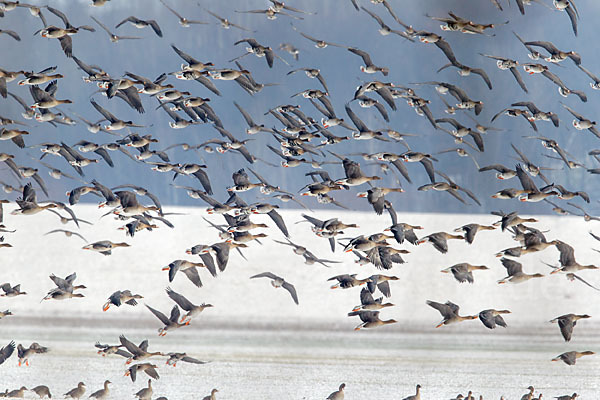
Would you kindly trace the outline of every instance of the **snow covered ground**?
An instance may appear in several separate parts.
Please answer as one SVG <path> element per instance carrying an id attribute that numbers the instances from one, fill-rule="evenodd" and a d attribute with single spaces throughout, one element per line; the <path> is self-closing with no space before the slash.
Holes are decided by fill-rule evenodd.
<path id="1" fill-rule="evenodd" d="M 203 209 L 167 207 L 166 211 L 186 214 L 169 216 L 176 229 L 161 227 L 152 232 L 140 232 L 132 239 L 115 229 L 123 223 L 108 217 L 98 220 L 103 211 L 91 205 L 78 205 L 78 216 L 96 224 L 78 231 L 91 242 L 106 239 L 128 242 L 132 247 L 114 250 L 110 257 L 82 250 L 83 240 L 57 234 L 42 236 L 60 225 L 55 216 L 45 212 L 35 217 L 6 217 L 6 224 L 18 232 L 4 236 L 14 247 L 0 250 L 1 282 L 20 283 L 28 295 L 0 300 L 0 309 L 10 308 L 16 315 L 0 320 L 0 347 L 12 340 L 27 345 L 34 340 L 51 348 L 50 354 L 33 357 L 30 368 L 17 368 L 15 356 L 0 367 L 0 388 L 46 384 L 59 395 L 84 380 L 91 391 L 99 389 L 105 377 L 114 382 L 114 398 L 128 398 L 146 383 L 143 375 L 133 387 L 123 375 L 123 359 L 105 359 L 95 355 L 94 342 L 117 344 L 120 333 L 137 342 L 148 337 L 151 351 L 186 351 L 189 355 L 212 362 L 205 365 L 178 364 L 176 370 L 157 360 L 162 378 L 154 384 L 155 392 L 173 399 L 192 398 L 197 389 L 203 396 L 216 386 L 222 399 L 323 399 L 342 382 L 347 382 L 347 398 L 400 399 L 412 393 L 416 383 L 422 384 L 424 399 L 446 399 L 470 388 L 487 398 L 517 397 L 531 384 L 552 397 L 578 391 L 583 399 L 591 399 L 600 389 L 594 376 L 600 366 L 597 356 L 581 358 L 575 367 L 549 362 L 554 356 L 569 350 L 600 350 L 596 335 L 600 292 L 558 274 L 517 285 L 497 285 L 506 272 L 494 254 L 498 251 L 515 245 L 507 232 L 480 232 L 471 246 L 462 241 L 450 241 L 448 254 L 438 253 L 430 244 L 397 246 L 409 250 L 404 263 L 386 272 L 401 278 L 391 284 L 393 308 L 382 310 L 382 319 L 395 318 L 399 323 L 369 331 L 353 331 L 359 320 L 346 315 L 359 301 L 359 289 L 330 290 L 327 278 L 344 273 L 357 273 L 360 279 L 380 272 L 372 266 L 355 265 L 353 253 L 331 252 L 327 241 L 314 235 L 297 210 L 282 212 L 293 242 L 306 246 L 319 257 L 342 262 L 330 268 L 303 264 L 303 258 L 292 253 L 291 248 L 272 242 L 284 238 L 267 216 L 256 216 L 252 219 L 269 225 L 268 237 L 244 250 L 245 260 L 233 251 L 227 269 L 215 279 L 206 271 L 199 271 L 204 285 L 198 289 L 181 273 L 171 284 L 162 268 L 177 259 L 201 260 L 184 252 L 195 244 L 218 242 L 217 234 L 201 217 L 222 224 L 221 216 L 207 216 Z M 586 233 L 595 226 L 580 218 L 541 216 L 537 228 L 546 231 L 547 240 L 560 239 L 574 246 L 580 264 L 595 263 L 597 242 Z M 144 302 L 168 314 L 173 304 L 163 291 L 168 285 L 197 304 L 204 302 L 214 304 L 187 327 L 158 338 L 159 321 L 143 306 Z M 467 316 L 488 308 L 512 310 L 506 317 L 508 328 L 490 331 L 476 320 L 434 330 L 440 319 L 439 313 L 425 304 L 426 299 L 444 302 L 451 299 Z M 398 220 L 423 226 L 420 236 L 439 231 L 450 231 L 466 223 L 492 224 L 497 218 L 490 215 L 400 214 Z M 342 222 L 357 223 L 361 229 L 348 229 L 342 237 L 379 232 L 390 224 L 388 216 L 354 212 L 332 211 L 310 214 L 321 219 L 338 217 Z M 77 283 L 86 285 L 84 299 L 39 302 L 51 287 L 50 272 L 63 277 L 77 270 Z M 488 265 L 489 271 L 475 271 L 475 284 L 461 284 L 439 270 L 460 262 Z M 541 262 L 557 263 L 559 253 L 554 248 L 521 257 L 525 272 L 547 274 L 552 270 Z M 565 343 L 550 319 L 571 312 L 593 316 L 577 325 L 571 343 Z M 127 288 L 144 296 L 137 307 L 124 306 L 103 312 L 102 307 L 110 293 Z M 270 270 L 295 285 L 301 305 L 295 305 L 286 290 L 272 288 L 267 279 L 249 280 L 250 275 Z M 584 271 L 579 274 L 591 284 L 600 285 L 598 271 Z"/>

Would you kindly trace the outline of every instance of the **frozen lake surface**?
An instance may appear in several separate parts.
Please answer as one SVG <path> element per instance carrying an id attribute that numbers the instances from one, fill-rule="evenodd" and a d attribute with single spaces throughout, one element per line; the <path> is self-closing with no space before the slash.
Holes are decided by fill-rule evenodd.
<path id="1" fill-rule="evenodd" d="M 163 266 L 176 259 L 198 260 L 196 256 L 187 256 L 184 250 L 196 244 L 217 242 L 216 232 L 202 220 L 203 209 L 169 208 L 165 211 L 189 214 L 169 217 L 177 229 L 161 227 L 154 232 L 140 232 L 131 240 L 115 229 L 122 224 L 107 217 L 98 222 L 100 212 L 95 206 L 78 205 L 78 216 L 95 223 L 93 228 L 82 226 L 81 232 L 90 242 L 99 240 L 126 241 L 133 247 L 116 250 L 108 257 L 82 250 L 83 240 L 42 234 L 57 227 L 56 216 L 43 213 L 35 217 L 8 217 L 7 224 L 19 232 L 5 238 L 16 247 L 2 250 L 2 282 L 21 283 L 28 296 L 0 300 L 0 309 L 10 308 L 16 315 L 0 320 L 0 347 L 12 340 L 27 345 L 35 341 L 52 349 L 48 354 L 32 357 L 31 366 L 18 368 L 15 356 L 0 366 L 0 389 L 46 384 L 56 397 L 84 381 L 89 393 L 99 389 L 106 378 L 113 382 L 111 399 L 131 398 L 147 381 L 141 374 L 134 385 L 125 375 L 124 359 L 117 357 L 102 358 L 95 353 L 94 342 L 117 344 L 120 333 L 137 343 L 148 337 L 151 351 L 182 352 L 211 363 L 200 365 L 179 363 L 176 368 L 165 366 L 165 357 L 156 358 L 161 379 L 153 383 L 155 398 L 162 395 L 174 400 L 208 395 L 213 387 L 219 388 L 218 399 L 323 399 L 345 381 L 347 399 L 401 399 L 413 393 L 415 384 L 422 384 L 422 399 L 443 400 L 471 390 L 487 399 L 519 398 L 531 384 L 548 398 L 578 392 L 582 399 L 598 399 L 600 362 L 597 356 L 583 357 L 572 367 L 549 360 L 564 351 L 599 350 L 597 319 L 600 293 L 580 283 L 568 281 L 560 274 L 516 285 L 496 285 L 506 273 L 494 253 L 515 244 L 508 233 L 480 232 L 473 245 L 453 240 L 446 256 L 436 251 L 428 244 L 394 246 L 410 250 L 404 265 L 396 265 L 390 272 L 401 279 L 391 285 L 393 308 L 382 310 L 382 319 L 395 318 L 399 323 L 369 331 L 353 331 L 359 320 L 345 316 L 359 301 L 359 289 L 330 290 L 327 279 L 341 273 L 357 273 L 360 279 L 379 272 L 372 266 L 359 266 L 351 253 L 331 252 L 327 240 L 314 236 L 306 223 L 294 224 L 302 219 L 299 211 L 282 211 L 293 241 L 306 246 L 318 256 L 343 262 L 329 268 L 304 265 L 303 259 L 270 239 L 284 239 L 273 226 L 261 245 L 254 243 L 244 251 L 246 262 L 234 251 L 226 270 L 214 279 L 205 271 L 200 271 L 204 287 L 196 288 L 180 273 L 170 285 Z M 542 216 L 536 228 L 546 231 L 547 240 L 558 238 L 574 245 L 579 263 L 592 264 L 598 257 L 592 249 L 598 243 L 586 233 L 595 226 L 578 218 Z M 173 304 L 163 291 L 168 285 L 197 304 L 203 302 L 215 304 L 187 327 L 158 338 L 160 323 L 144 308 L 143 302 L 166 313 Z M 442 302 L 450 300 L 460 305 L 467 316 L 488 308 L 509 309 L 513 313 L 505 317 L 509 328 L 490 331 L 477 320 L 435 329 L 441 316 L 424 303 L 428 299 Z M 419 236 L 438 231 L 449 231 L 468 222 L 491 224 L 497 217 L 484 215 L 401 214 L 399 220 L 424 226 Z M 53 284 L 47 277 L 51 273 L 63 277 L 77 270 L 77 283 L 86 285 L 85 299 L 39 302 Z M 361 232 L 374 233 L 389 225 L 389 217 L 365 213 L 330 211 L 311 215 L 324 219 L 332 217 L 359 224 Z M 460 284 L 440 270 L 459 262 L 488 265 L 489 271 L 475 271 L 475 284 Z M 250 275 L 271 270 L 295 285 L 301 305 L 296 306 L 285 291 L 272 289 L 267 280 L 249 280 Z M 551 319 L 570 312 L 593 316 L 577 325 L 571 343 L 565 343 Z M 130 289 L 145 296 L 137 307 L 124 306 L 101 312 L 108 296 L 117 289 Z M 525 272 L 551 272 L 541 261 L 556 263 L 559 253 L 554 248 L 521 257 Z M 579 274 L 594 285 L 600 282 L 596 271 L 584 271 Z M 272 225 L 268 216 L 256 216 L 252 219 Z M 222 223 L 220 216 L 209 216 L 212 221 Z"/>

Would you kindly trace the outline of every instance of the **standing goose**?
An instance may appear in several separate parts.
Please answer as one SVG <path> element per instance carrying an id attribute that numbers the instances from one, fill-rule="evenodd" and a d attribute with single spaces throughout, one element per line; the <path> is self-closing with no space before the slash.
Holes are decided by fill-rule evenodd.
<path id="1" fill-rule="evenodd" d="M 46 398 L 44 397 L 52 398 L 51 392 L 50 391 L 48 387 L 44 385 L 39 385 L 30 390 L 32 391 L 41 399 Z"/>
<path id="2" fill-rule="evenodd" d="M 426 304 L 435 309 L 439 311 L 443 318 L 441 322 L 435 327 L 438 328 L 444 325 L 447 325 L 467 320 L 477 319 L 479 317 L 477 315 L 469 316 L 462 316 L 458 315 L 459 310 L 459 306 L 449 301 L 444 304 L 433 301 L 426 300 Z"/>
<path id="3" fill-rule="evenodd" d="M 265 272 L 250 277 L 250 279 L 264 277 L 271 279 L 271 285 L 276 288 L 282 287 L 290 293 L 294 302 L 298 305 L 299 303 L 295 287 L 291 284 L 280 277 L 270 272 Z"/>
<path id="4" fill-rule="evenodd" d="M 140 400 L 150 400 L 152 399 L 153 391 L 151 381 L 151 379 L 148 379 L 148 386 L 147 388 L 143 388 L 136 393 L 135 396 Z"/>
<path id="5" fill-rule="evenodd" d="M 214 387 L 211 391 L 211 394 L 208 396 L 203 397 L 202 400 L 216 400 L 216 393 L 219 391 L 215 388 Z"/>
<path id="6" fill-rule="evenodd" d="M 66 397 L 64 398 L 79 399 L 84 395 L 86 390 L 86 386 L 83 382 L 79 382 L 76 388 L 72 389 L 63 395 Z"/>
<path id="7" fill-rule="evenodd" d="M 573 314 L 569 314 L 563 315 L 553 319 L 549 322 L 554 323 L 558 323 L 561 333 L 565 341 L 568 342 L 571 340 L 573 329 L 576 324 L 578 320 L 583 319 L 591 318 L 592 317 L 586 314 L 581 315 Z"/>
<path id="8" fill-rule="evenodd" d="M 530 385 L 527 389 L 530 391 L 522 396 L 521 395 L 521 400 L 531 400 L 533 399 L 533 395 L 535 390 L 533 386 Z"/>
<path id="9" fill-rule="evenodd" d="M 344 400 L 344 395 L 345 383 L 342 383 L 337 390 L 331 393 L 326 399 L 327 400 Z"/>
<path id="10" fill-rule="evenodd" d="M 109 394 L 109 389 L 108 385 L 111 384 L 111 381 L 107 380 L 106 379 L 103 385 L 103 389 L 101 389 L 93 393 L 88 397 L 90 398 L 94 398 L 98 400 L 103 400 L 108 398 Z M 84 390 L 85 392 L 85 387 Z"/>
<path id="11" fill-rule="evenodd" d="M 567 395 L 559 396 L 555 397 L 555 399 L 560 400 L 576 400 L 578 396 L 578 394 L 576 393 L 571 394 L 573 395 Z"/>
<path id="12" fill-rule="evenodd" d="M 28 390 L 27 387 L 23 386 L 19 389 L 17 389 L 9 391 L 8 390 L 4 393 L 2 397 L 13 398 L 24 398 L 24 392 Z"/>
<path id="13" fill-rule="evenodd" d="M 419 384 L 417 384 L 416 389 L 416 394 L 414 395 L 409 396 L 403 399 L 404 400 L 421 400 L 420 393 L 421 385 Z"/>
<path id="14" fill-rule="evenodd" d="M 195 305 L 182 295 L 172 290 L 171 288 L 167 287 L 166 291 L 168 296 L 175 302 L 184 310 L 188 313 L 182 317 L 180 322 L 182 323 L 191 321 L 193 317 L 199 315 L 206 308 L 215 307 L 211 304 L 202 303 L 201 305 Z"/>

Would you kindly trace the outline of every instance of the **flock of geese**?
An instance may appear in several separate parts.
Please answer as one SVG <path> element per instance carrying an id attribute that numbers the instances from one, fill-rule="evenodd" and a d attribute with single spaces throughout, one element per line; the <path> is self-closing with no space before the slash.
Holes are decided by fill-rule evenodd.
<path id="1" fill-rule="evenodd" d="M 548 41 L 523 39 L 514 31 L 514 60 L 504 55 L 481 54 L 478 66 L 463 65 L 466 50 L 452 45 L 456 34 L 494 38 L 496 31 L 508 26 L 474 21 L 453 12 L 404 23 L 400 5 L 390 0 L 338 1 L 340 7 L 355 7 L 362 23 L 409 46 L 430 45 L 433 64 L 448 61 L 438 71 L 454 67 L 460 76 L 454 82 L 432 81 L 414 83 L 385 81 L 395 66 L 377 66 L 375 52 L 317 38 L 302 28 L 302 20 L 314 18 L 319 10 L 303 10 L 276 0 L 267 0 L 263 10 L 232 10 L 225 18 L 199 4 L 196 20 L 180 14 L 177 1 L 159 0 L 165 11 L 158 20 L 110 13 L 117 23 L 113 28 L 91 8 L 89 20 L 71 21 L 67 10 L 15 1 L 0 0 L 0 18 L 20 20 L 21 32 L 0 29 L 0 40 L 12 42 L 14 52 L 38 18 L 42 26 L 35 34 L 56 43 L 58 57 L 66 57 L 84 74 L 80 89 L 101 92 L 83 105 L 60 97 L 58 90 L 69 77 L 53 66 L 36 72 L 24 64 L 19 71 L 0 70 L 0 92 L 3 111 L 13 101 L 23 109 L 21 115 L 0 115 L 0 161 L 7 167 L 1 182 L 8 199 L 0 199 L 0 247 L 10 252 L 11 220 L 46 212 L 55 214 L 69 229 L 58 228 L 46 233 L 78 237 L 87 243 L 81 248 L 108 256 L 131 244 L 102 240 L 90 244 L 76 229 L 89 222 L 77 217 L 76 206 L 81 200 L 94 201 L 125 224 L 121 228 L 129 237 L 164 226 L 175 228 L 157 196 L 123 175 L 123 184 L 110 188 L 86 175 L 88 165 L 101 164 L 115 168 L 114 155 L 123 155 L 123 163 L 141 163 L 158 176 L 181 177 L 169 190 L 183 190 L 191 197 L 207 204 L 206 213 L 220 219 L 205 219 L 219 238 L 183 250 L 191 257 L 175 260 L 164 268 L 171 283 L 180 271 L 197 287 L 203 286 L 199 272 L 205 269 L 214 277 L 226 272 L 233 250 L 245 259 L 242 250 L 274 235 L 281 249 L 290 249 L 306 263 L 328 267 L 341 261 L 321 258 L 301 244 L 301 238 L 291 238 L 285 220 L 278 211 L 281 203 L 291 202 L 306 209 L 304 219 L 316 236 L 327 240 L 333 253 L 339 248 L 355 256 L 357 265 L 374 265 L 381 273 L 358 279 L 358 272 L 331 276 L 332 289 L 360 288 L 359 299 L 347 316 L 358 317 L 355 330 L 375 328 L 399 322 L 381 317 L 390 306 L 391 284 L 400 278 L 390 273 L 409 251 L 397 246 L 431 244 L 435 250 L 445 255 L 455 239 L 476 245 L 480 235 L 512 235 L 516 246 L 498 251 L 499 266 L 472 265 L 464 262 L 443 269 L 459 282 L 473 283 L 477 274 L 503 266 L 507 274 L 497 284 L 520 284 L 546 275 L 531 272 L 523 256 L 553 247 L 561 254 L 550 274 L 560 273 L 587 286 L 590 292 L 600 290 L 578 274 L 600 267 L 578 263 L 573 246 L 535 227 L 538 219 L 521 217 L 517 211 L 492 213 L 499 219 L 492 226 L 468 222 L 451 232 L 417 233 L 425 227 L 408 224 L 398 212 L 403 192 L 415 182 L 417 192 L 444 192 L 465 205 L 481 204 L 477 194 L 435 167 L 436 155 L 451 153 L 470 158 L 477 172 L 495 171 L 497 179 L 519 182 L 491 194 L 491 198 L 508 200 L 502 208 L 519 208 L 519 202 L 547 202 L 558 215 L 581 215 L 588 221 L 600 219 L 587 213 L 580 202 L 591 203 L 588 194 L 569 185 L 569 172 L 584 167 L 591 174 L 600 174 L 600 168 L 582 165 L 563 145 L 551 127 L 561 127 L 562 116 L 574 116 L 572 127 L 600 138 L 596 123 L 559 99 L 588 102 L 587 93 L 574 87 L 587 79 L 592 89 L 600 90 L 600 80 L 575 50 L 560 49 Z M 213 24 L 236 33 L 235 50 L 245 46 L 245 52 L 222 66 L 203 60 L 207 50 L 170 44 L 172 54 L 185 62 L 165 62 L 166 72 L 153 79 L 128 71 L 111 76 L 101 67 L 79 57 L 78 36 L 108 34 L 110 42 L 142 39 L 145 47 L 163 38 L 162 20 L 177 18 L 182 28 Z M 293 80 L 300 71 L 307 75 L 306 90 L 289 95 L 297 104 L 274 104 L 263 116 L 251 115 L 235 100 L 231 110 L 213 109 L 210 97 L 221 96 L 220 87 L 235 83 L 250 96 L 264 96 L 261 92 L 273 84 L 256 82 L 252 72 L 238 61 L 250 54 L 266 60 L 253 66 L 257 69 L 286 69 L 285 79 Z M 517 163 L 479 165 L 485 158 L 485 136 L 502 128 L 480 124 L 484 109 L 492 114 L 491 123 L 500 122 L 502 116 L 523 118 L 535 133 L 526 137 L 548 149 L 546 156 L 565 169 L 561 182 L 550 181 L 528 157 L 530 150 L 511 145 Z M 504 89 L 528 95 L 529 74 L 547 78 L 546 96 L 563 104 L 545 112 L 530 101 L 516 101 L 499 111 L 491 110 L 461 87 L 469 75 L 477 75 L 478 94 L 494 88 L 487 71 L 491 59 L 501 71 L 509 70 L 517 85 L 507 77 Z M 148 375 L 147 385 L 134 395 L 140 399 L 153 399 L 152 381 L 160 377 L 151 357 L 166 357 L 167 365 L 206 363 L 184 353 L 149 351 L 147 339 L 137 345 L 121 335 L 115 344 L 95 343 L 99 355 L 126 358 L 127 374 L 134 383 L 139 372 Z M 343 62 L 360 63 L 361 83 L 345 101 L 344 112 L 336 109 L 318 58 L 305 56 L 321 52 L 337 52 Z M 418 136 L 364 122 L 390 119 L 390 115 L 403 100 L 428 122 L 440 142 L 453 142 L 454 148 L 442 149 L 420 148 Z M 376 215 L 389 214 L 390 224 L 386 230 L 370 234 L 335 217 L 335 209 L 348 209 L 334 194 L 353 191 L 366 200 Z M 213 304 L 197 304 L 167 286 L 166 294 L 175 305 L 166 313 L 145 304 L 146 309 L 160 321 L 160 337 L 189 325 Z M 474 315 L 462 315 L 458 304 L 440 299 L 425 302 L 443 317 L 435 328 L 477 319 L 487 328 L 506 327 L 510 309 L 485 309 Z M 232 22 L 239 13 L 255 14 L 257 20 L 289 19 L 298 43 L 258 43 L 253 29 Z M 166 128 L 143 125 L 142 113 L 152 110 L 168 114 L 170 129 L 203 130 L 214 134 L 211 139 L 160 147 Z M 169 151 L 234 154 L 227 162 L 237 166 L 230 185 L 210 178 L 215 168 L 208 163 L 178 162 Z M 515 0 L 519 13 L 562 12 L 576 37 L 580 12 L 572 0 Z M 49 275 L 55 286 L 43 297 L 44 301 L 81 298 L 87 286 L 75 284 L 77 273 L 64 277 Z M 0 349 L 0 364 L 10 361 L 15 349 L 19 367 L 50 350 L 36 342 L 26 346 L 12 341 Z M 266 277 L 274 288 L 283 288 L 296 305 L 303 300 L 293 283 L 270 271 L 248 277 L 258 286 Z M 64 394 L 66 398 L 110 398 L 110 380 L 89 391 L 84 381 Z M 112 294 L 102 308 L 135 306 L 144 296 L 122 288 Z M 39 134 L 35 126 L 77 129 L 83 124 L 90 133 L 75 140 Z M 372 140 L 381 152 L 342 154 L 335 145 L 351 140 Z M 590 315 L 571 313 L 554 318 L 566 343 L 571 340 L 576 324 Z M 286 171 L 292 181 L 268 182 L 260 168 L 293 168 L 306 166 L 304 177 Z M 7 389 L 0 397 L 23 398 L 29 390 L 41 398 L 51 398 L 49 386 Z M 312 216 L 304 195 L 330 207 L 332 217 L 323 221 Z M 574 365 L 582 357 L 595 352 L 578 348 L 548 359 Z M 78 182 L 62 198 L 43 176 Z M 0 298 L 28 295 L 18 282 L 2 283 Z M 239 113 L 247 125 L 244 134 L 233 134 L 228 127 L 231 112 Z M 149 37 L 118 35 L 129 26 L 152 29 Z M 492 0 L 490 6 L 509 14 L 511 1 Z M 280 165 L 252 154 L 261 144 Z M 440 24 L 443 35 L 417 27 L 433 20 Z M 110 7 L 119 0 L 92 0 L 92 7 Z M 343 399 L 347 385 L 343 384 L 326 399 Z M 255 214 L 267 214 L 272 224 L 252 222 Z M 521 399 L 543 399 L 532 386 Z M 183 81 L 198 82 L 190 91 L 178 90 Z M 0 311 L 2 323 L 10 323 L 11 310 Z M 416 394 L 403 400 L 421 400 L 421 385 L 416 385 Z M 64 110 L 70 103 L 88 118 Z M 374 165 L 384 176 L 363 173 Z M 215 387 L 203 400 L 215 400 L 218 392 Z M 600 163 L 600 150 L 590 150 L 589 155 Z M 41 157 L 30 157 L 28 149 L 41 149 Z M 258 202 L 249 202 L 249 190 L 257 194 Z M 476 399 L 472 391 L 455 399 Z M 390 187 L 377 187 L 378 181 L 391 181 Z M 575 394 L 554 397 L 563 400 L 578 398 Z M 140 116 L 131 121 L 125 116 L 136 111 Z M 291 183 L 303 178 L 301 189 Z M 317 49 L 300 51 L 308 43 Z M 110 138 L 102 144 L 92 137 Z M 33 158 L 37 164 L 20 164 Z"/>

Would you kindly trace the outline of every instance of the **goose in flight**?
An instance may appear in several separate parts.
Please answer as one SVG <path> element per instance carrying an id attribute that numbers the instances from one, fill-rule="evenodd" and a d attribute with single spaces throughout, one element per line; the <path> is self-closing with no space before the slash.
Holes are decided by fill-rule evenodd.
<path id="1" fill-rule="evenodd" d="M 293 299 L 296 304 L 300 304 L 299 303 L 295 287 L 291 284 L 280 277 L 270 272 L 265 272 L 250 277 L 250 279 L 259 278 L 265 277 L 271 279 L 271 285 L 276 288 L 282 287 L 289 292 Z"/>

